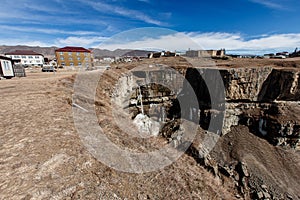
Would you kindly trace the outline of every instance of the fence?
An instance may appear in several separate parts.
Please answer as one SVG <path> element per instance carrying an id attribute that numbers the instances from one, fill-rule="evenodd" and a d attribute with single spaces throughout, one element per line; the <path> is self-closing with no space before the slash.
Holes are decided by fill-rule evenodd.
<path id="1" fill-rule="evenodd" d="M 14 72 L 15 77 L 26 77 L 25 68 L 21 65 L 15 65 L 13 66 Z"/>

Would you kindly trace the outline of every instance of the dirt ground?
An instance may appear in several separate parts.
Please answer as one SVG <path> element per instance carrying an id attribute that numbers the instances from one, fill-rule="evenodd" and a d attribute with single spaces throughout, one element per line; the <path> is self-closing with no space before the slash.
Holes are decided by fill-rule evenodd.
<path id="1" fill-rule="evenodd" d="M 300 68 L 300 58 L 298 57 L 294 57 L 296 58 L 278 59 L 263 59 L 255 58 L 257 59 L 238 58 L 234 58 L 227 60 L 213 60 L 215 61 L 217 66 L 222 67 L 228 67 L 232 68 L 241 67 L 261 67 L 270 66 L 275 68 L 279 68 L 290 69 Z"/>
<path id="2" fill-rule="evenodd" d="M 286 149 L 279 147 L 274 147 L 265 140 L 255 136 L 254 134 L 251 134 L 246 126 L 236 126 L 231 129 L 231 132 L 227 134 L 219 140 L 213 151 L 211 152 L 211 156 L 217 160 L 220 165 L 229 166 L 236 162 L 243 162 L 247 167 L 250 174 L 251 174 L 247 181 L 251 187 L 256 188 L 257 191 L 261 190 L 261 185 L 266 185 L 273 198 L 284 199 L 289 199 L 288 196 L 294 199 L 300 199 L 299 190 L 300 186 L 299 182 L 300 170 L 299 166 L 300 162 L 300 154 L 290 149 Z"/>
<path id="3" fill-rule="evenodd" d="M 223 186 L 221 181 L 196 163 L 192 157 L 184 155 L 176 162 L 162 170 L 156 172 L 141 174 L 133 174 L 116 171 L 106 166 L 92 157 L 83 145 L 74 126 L 72 112 L 71 99 L 74 76 L 74 72 L 41 73 L 33 70 L 27 72 L 27 77 L 0 81 L 0 91 L 1 95 L 0 110 L 0 199 L 134 199 L 235 199 L 235 191 L 234 186 Z M 112 84 L 108 80 L 107 84 Z"/>
<path id="4" fill-rule="evenodd" d="M 72 112 L 72 104 L 73 84 L 76 76 L 76 72 L 59 71 L 55 73 L 43 73 L 35 69 L 27 71 L 27 77 L 8 80 L 0 80 L 0 92 L 1 96 L 0 109 L 0 199 L 117 199 L 236 199 L 240 196 L 233 182 L 223 180 L 215 176 L 190 156 L 185 154 L 173 164 L 159 171 L 140 174 L 125 173 L 111 169 L 94 158 L 87 150 L 80 139 L 74 124 Z M 266 180 L 266 183 L 277 182 L 279 183 L 271 185 L 275 187 L 279 185 L 282 190 L 287 190 L 289 194 L 295 194 L 297 190 L 297 180 L 299 176 L 299 159 L 293 158 L 293 154 L 287 153 L 272 146 L 265 141 L 252 135 L 243 129 L 236 129 L 219 143 L 216 147 L 225 153 L 214 156 L 221 160 L 230 154 L 230 159 L 247 162 L 249 169 L 258 176 Z M 97 92 L 97 98 L 99 122 L 106 130 L 124 135 L 123 131 L 105 119 L 100 115 L 108 115 L 107 111 L 112 109 L 107 97 L 111 94 L 111 90 L 119 76 L 127 70 L 125 66 L 130 68 L 131 64 L 122 64 L 117 66 L 113 66 L 103 78 Z M 217 61 L 217 66 L 225 67 L 262 66 L 270 64 L 271 66 L 292 68 L 299 67 L 299 60 L 274 61 L 264 60 L 257 62 L 252 60 Z M 180 58 L 163 58 L 150 63 L 164 63 L 169 64 L 180 70 L 187 66 L 186 62 Z M 124 141 L 128 144 L 133 144 L 133 141 Z M 277 169 L 269 175 L 268 171 Z M 286 169 L 285 162 L 289 162 Z M 289 183 L 289 175 L 292 179 Z"/>

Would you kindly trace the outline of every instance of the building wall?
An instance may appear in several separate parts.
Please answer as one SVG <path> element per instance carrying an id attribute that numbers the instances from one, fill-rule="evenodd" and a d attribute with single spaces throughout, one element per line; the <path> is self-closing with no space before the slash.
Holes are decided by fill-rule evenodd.
<path id="1" fill-rule="evenodd" d="M 190 50 L 186 52 L 186 56 L 191 57 L 205 57 L 203 58 L 208 57 L 221 57 L 225 56 L 225 50 L 221 49 L 222 50 Z"/>
<path id="2" fill-rule="evenodd" d="M 0 65 L 1 69 L 0 76 L 7 77 L 13 77 L 14 75 L 12 64 L 12 62 L 10 60 L 0 59 Z"/>
<path id="3" fill-rule="evenodd" d="M 92 57 L 91 53 L 87 52 L 61 52 L 57 51 L 56 53 L 55 51 L 57 63 L 58 66 L 76 66 L 91 67 L 92 65 Z"/>
<path id="4" fill-rule="evenodd" d="M 213 56 L 213 54 L 214 50 L 199 50 L 198 53 L 198 57 L 209 57 Z"/>
<path id="5" fill-rule="evenodd" d="M 198 53 L 199 52 L 194 50 L 190 50 L 186 52 L 186 56 L 191 57 L 199 57 Z"/>
<path id="6" fill-rule="evenodd" d="M 6 56 L 12 58 L 14 60 L 18 59 L 18 60 L 20 59 L 21 60 L 21 64 L 24 66 L 42 66 L 44 63 L 44 57 L 41 55 L 12 55 L 6 54 Z"/>

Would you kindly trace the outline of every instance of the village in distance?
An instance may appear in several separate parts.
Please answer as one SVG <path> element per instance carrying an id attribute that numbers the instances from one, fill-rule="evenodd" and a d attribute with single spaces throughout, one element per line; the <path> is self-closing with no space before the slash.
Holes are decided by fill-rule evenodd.
<path id="1" fill-rule="evenodd" d="M 227 54 L 225 49 L 215 50 L 189 50 L 177 52 L 163 51 L 133 50 L 127 49 L 118 49 L 113 51 L 80 47 L 68 46 L 62 48 L 50 47 L 40 47 L 18 46 L 0 46 L 1 72 L 0 77 L 2 78 L 22 77 L 26 76 L 26 69 L 31 69 L 32 67 L 39 68 L 43 72 L 53 72 L 59 69 L 76 70 L 76 69 L 85 70 L 89 70 L 107 68 L 113 63 L 132 62 L 141 61 L 139 60 L 163 57 L 169 57 L 182 56 L 193 57 L 210 58 L 215 60 L 242 59 L 283 59 L 300 57 L 300 51 L 297 47 L 293 52 L 282 52 L 270 53 L 262 55 L 242 54 Z"/>

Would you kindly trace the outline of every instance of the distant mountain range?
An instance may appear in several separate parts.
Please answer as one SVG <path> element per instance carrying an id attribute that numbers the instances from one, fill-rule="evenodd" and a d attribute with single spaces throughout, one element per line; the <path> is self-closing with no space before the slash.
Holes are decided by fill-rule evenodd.
<path id="1" fill-rule="evenodd" d="M 90 48 L 93 52 L 95 58 L 111 57 L 130 56 L 140 56 L 138 57 L 147 56 L 149 52 L 150 53 L 153 51 L 139 50 L 121 49 L 117 49 L 113 51 L 102 49 L 94 48 Z M 25 46 L 21 45 L 15 46 L 9 46 L 4 45 L 0 46 L 0 54 L 3 54 L 11 52 L 17 50 L 31 50 L 42 54 L 46 57 L 51 59 L 55 57 L 55 50 L 59 48 L 57 47 L 49 47 L 29 46 Z"/>
<path id="2" fill-rule="evenodd" d="M 44 57 L 53 58 L 55 57 L 55 49 L 57 49 L 57 47 L 47 47 L 29 46 L 25 46 L 21 45 L 15 46 L 8 46 L 2 45 L 4 46 L 0 46 L 0 54 L 3 54 L 11 52 L 17 50 L 31 50 L 44 55 Z"/>

